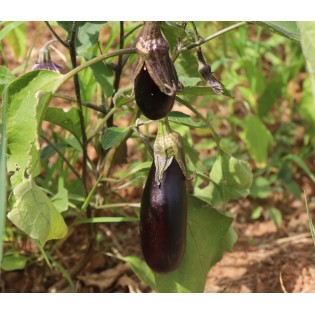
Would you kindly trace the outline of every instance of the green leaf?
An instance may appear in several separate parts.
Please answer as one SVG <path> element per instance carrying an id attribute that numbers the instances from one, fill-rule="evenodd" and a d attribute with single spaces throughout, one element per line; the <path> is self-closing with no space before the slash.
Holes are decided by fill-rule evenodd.
<path id="1" fill-rule="evenodd" d="M 61 187 L 58 189 L 58 193 L 51 198 L 51 201 L 55 207 L 58 211 L 60 213 L 64 212 L 64 211 L 68 210 L 68 204 L 69 206 L 68 197 L 68 190 L 63 187 Z"/>
<path id="2" fill-rule="evenodd" d="M 79 114 L 77 109 L 73 108 L 66 112 L 61 108 L 57 108 L 49 107 L 46 111 L 44 118 L 44 120 L 48 121 L 52 123 L 60 126 L 72 133 L 78 140 L 79 141 L 81 141 L 81 132 L 80 125 Z"/>
<path id="3" fill-rule="evenodd" d="M 256 219 L 260 218 L 263 211 L 263 207 L 259 206 L 254 209 L 253 210 L 251 214 L 251 218 L 255 220 Z"/>
<path id="4" fill-rule="evenodd" d="M 115 127 L 111 127 L 107 129 L 106 130 L 101 140 L 104 151 L 109 149 L 112 147 L 127 135 L 129 131 L 129 128 L 121 128 Z"/>
<path id="5" fill-rule="evenodd" d="M 4 256 L 3 262 L 2 263 L 1 268 L 6 271 L 21 270 L 23 270 L 25 267 L 28 260 L 28 257 L 21 255 L 15 256 L 11 255 L 9 256 Z"/>
<path id="6" fill-rule="evenodd" d="M 212 89 L 211 87 L 205 86 L 185 86 L 183 90 L 177 93 L 179 95 L 188 95 L 201 96 L 216 95 Z M 223 89 L 223 95 L 232 97 L 233 96 L 231 92 L 226 89 Z"/>
<path id="7" fill-rule="evenodd" d="M 105 93 L 106 97 L 111 97 L 114 91 L 114 88 L 112 82 L 114 75 L 113 71 L 107 66 L 107 64 L 102 61 L 97 63 L 90 66 L 93 72 L 94 76 L 96 80 L 101 86 Z"/>
<path id="8" fill-rule="evenodd" d="M 29 72 L 15 80 L 8 86 L 8 97 L 6 101 L 7 111 L 6 123 L 7 127 L 6 133 L 7 137 L 8 163 L 8 171 L 14 173 L 10 179 L 13 186 L 14 187 L 21 183 L 25 177 L 26 173 L 34 178 L 40 173 L 39 138 L 39 134 L 44 114 L 52 95 L 53 91 L 58 87 L 59 81 L 62 76 L 58 73 L 52 71 L 42 70 L 38 70 Z"/>
<path id="9" fill-rule="evenodd" d="M 112 223 L 131 222 L 138 222 L 139 220 L 139 218 L 135 217 L 93 217 L 95 218 L 84 219 L 78 220 L 73 223 L 74 224 L 93 223 Z"/>
<path id="10" fill-rule="evenodd" d="M 173 52 L 177 44 L 179 39 L 183 40 L 186 36 L 187 35 L 185 30 L 174 22 L 165 22 L 161 24 L 161 28 L 164 35 L 169 44 L 170 47 L 170 51 Z"/>
<path id="11" fill-rule="evenodd" d="M 263 177 L 256 177 L 253 183 L 250 191 L 250 195 L 255 198 L 262 198 L 262 199 L 266 198 L 271 195 L 271 190 L 270 183 L 268 179 Z"/>
<path id="12" fill-rule="evenodd" d="M 269 215 L 271 219 L 275 225 L 277 229 L 279 229 L 282 223 L 282 216 L 281 211 L 275 208 L 270 208 L 269 211 Z"/>
<path id="13" fill-rule="evenodd" d="M 135 256 L 129 256 L 125 257 L 121 257 L 121 259 L 122 259 L 130 264 L 132 271 L 146 284 L 153 289 L 155 289 L 155 280 L 154 275 L 150 268 L 149 267 L 144 261 L 139 258 Z"/>
<path id="14" fill-rule="evenodd" d="M 0 139 L 0 183 L 2 183 L 0 186 L 0 267 L 2 263 L 4 238 L 6 218 L 7 206 L 6 208 L 7 202 L 7 178 L 6 155 L 7 150 L 6 127 L 6 118 L 8 98 L 7 88 L 4 93 L 4 98 L 2 108 L 2 115 L 0 116 L 2 119 Z"/>
<path id="15" fill-rule="evenodd" d="M 222 151 L 219 155 L 214 164 L 210 173 L 210 177 L 212 181 L 220 192 L 223 203 L 229 200 L 247 196 L 249 193 L 253 180 L 253 176 L 249 165 L 247 161 L 240 160 Z"/>
<path id="16" fill-rule="evenodd" d="M 250 155 L 251 155 L 255 162 L 257 167 L 265 167 L 267 160 L 269 146 L 272 144 L 273 140 L 272 134 L 270 132 L 262 122 L 259 117 L 254 115 L 248 115 L 243 122 L 244 134 L 244 139 L 249 150 Z"/>
<path id="17" fill-rule="evenodd" d="M 267 29 L 273 32 L 288 38 L 297 42 L 301 41 L 301 37 L 299 29 L 297 23 L 301 23 L 300 22 L 288 21 L 262 21 L 258 22 L 254 22 L 254 23 Z"/>
<path id="18" fill-rule="evenodd" d="M 169 121 L 182 125 L 189 126 L 187 127 L 203 128 L 208 127 L 206 126 L 208 125 L 203 122 L 199 121 L 195 121 L 188 115 L 180 112 L 174 111 L 173 111 L 169 113 L 168 117 Z"/>
<path id="19" fill-rule="evenodd" d="M 36 185 L 34 181 L 30 181 L 19 184 L 13 191 L 16 199 L 12 209 L 8 214 L 8 218 L 20 229 L 32 238 L 38 240 L 43 247 L 47 241 L 53 239 L 60 239 L 66 236 L 68 229 L 63 218 L 50 200 L 40 188 Z"/>
<path id="20" fill-rule="evenodd" d="M 0 97 L 3 92 L 3 91 L 7 85 L 11 83 L 12 81 L 16 79 L 15 77 L 6 67 L 0 66 Z"/>
<path id="21" fill-rule="evenodd" d="M 16 21 L 14 22 L 8 22 L 10 23 L 6 25 L 0 32 L 0 41 L 10 32 L 16 28 L 17 27 L 26 22 L 22 21 Z"/>
<path id="22" fill-rule="evenodd" d="M 84 55 L 88 50 L 90 48 L 98 43 L 99 33 L 105 22 L 100 21 L 96 21 L 94 22 L 82 22 L 79 24 L 77 38 L 77 54 L 80 55 Z"/>
<path id="23" fill-rule="evenodd" d="M 313 182 L 314 184 L 315 182 L 315 177 L 314 175 L 306 164 L 299 156 L 291 154 L 289 154 L 283 158 L 283 161 L 291 161 L 297 164 L 307 175 Z"/>
<path id="24" fill-rule="evenodd" d="M 128 103 L 134 100 L 133 89 L 133 87 L 131 87 L 127 88 L 119 89 L 117 93 L 116 92 L 113 98 L 113 102 L 115 106 L 115 107 L 119 107 Z"/>
<path id="25" fill-rule="evenodd" d="M 212 266 L 222 258 L 224 250 L 230 250 L 236 240 L 236 236 L 234 231 L 230 227 L 233 220 L 232 218 L 216 210 L 201 200 L 192 196 L 188 196 L 188 217 L 187 228 L 186 249 L 184 258 L 178 269 L 173 272 L 164 275 L 154 274 L 148 267 L 144 268 L 141 259 L 129 261 L 136 274 L 146 283 L 160 292 L 203 292 L 208 272 Z M 154 281 L 152 284 L 152 275 L 154 275 Z"/>
<path id="26" fill-rule="evenodd" d="M 7 42 L 13 51 L 14 53 L 15 59 L 20 62 L 23 61 L 26 51 L 26 27 L 25 23 L 22 24 L 14 28 L 11 32 L 7 34 L 6 39 Z"/>
<path id="27" fill-rule="evenodd" d="M 311 78 L 311 83 L 313 99 L 313 108 L 315 108 L 315 45 L 314 41 L 315 31 L 315 22 L 313 21 L 305 21 L 301 22 L 298 22 L 298 26 L 301 33 L 301 42 L 303 53 L 307 62 L 307 68 Z"/>

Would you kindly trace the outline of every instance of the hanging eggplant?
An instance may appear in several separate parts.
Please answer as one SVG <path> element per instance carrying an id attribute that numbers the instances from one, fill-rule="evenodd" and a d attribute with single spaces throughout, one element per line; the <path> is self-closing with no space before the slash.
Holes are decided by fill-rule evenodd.
<path id="1" fill-rule="evenodd" d="M 183 258 L 185 252 L 186 236 L 187 212 L 186 177 L 186 169 L 183 152 L 182 141 L 180 135 L 169 128 L 168 124 L 165 125 L 163 119 L 159 123 L 159 129 L 154 148 L 154 159 L 145 186 L 142 197 L 141 205 L 140 224 L 140 230 L 142 249 L 145 260 L 151 269 L 158 273 L 167 273 L 175 270 L 180 264 Z"/>
<path id="2" fill-rule="evenodd" d="M 172 109 L 175 99 L 176 92 L 180 90 L 180 86 L 175 68 L 169 55 L 169 45 L 162 35 L 161 30 L 161 22 L 146 22 L 142 31 L 137 39 L 136 46 L 138 57 L 133 75 L 134 79 L 135 100 L 141 111 L 147 118 L 155 120 L 165 117 Z"/>

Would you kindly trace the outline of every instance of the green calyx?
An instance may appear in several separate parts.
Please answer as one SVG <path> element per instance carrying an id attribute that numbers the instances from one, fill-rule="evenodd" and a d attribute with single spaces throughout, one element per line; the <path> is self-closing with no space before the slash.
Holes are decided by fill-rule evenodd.
<path id="1" fill-rule="evenodd" d="M 187 175 L 185 159 L 182 136 L 170 128 L 167 117 L 164 119 L 158 120 L 158 131 L 154 145 L 154 161 L 156 169 L 155 178 L 156 182 L 159 186 L 162 179 L 163 179 L 164 173 L 168 168 L 172 162 L 173 158 L 175 158 L 179 165 L 186 179 Z"/>

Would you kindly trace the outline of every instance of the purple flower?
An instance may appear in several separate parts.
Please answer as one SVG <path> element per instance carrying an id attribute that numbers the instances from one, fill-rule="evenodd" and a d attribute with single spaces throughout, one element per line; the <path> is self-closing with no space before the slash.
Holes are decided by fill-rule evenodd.
<path id="1" fill-rule="evenodd" d="M 50 52 L 49 50 L 49 46 L 51 43 L 56 41 L 57 40 L 52 40 L 48 42 L 47 42 L 41 50 L 40 48 L 39 55 L 39 60 L 35 62 L 35 64 L 32 69 L 32 70 L 36 70 L 43 69 L 59 72 L 59 68 L 60 70 L 62 67 L 51 60 Z"/>

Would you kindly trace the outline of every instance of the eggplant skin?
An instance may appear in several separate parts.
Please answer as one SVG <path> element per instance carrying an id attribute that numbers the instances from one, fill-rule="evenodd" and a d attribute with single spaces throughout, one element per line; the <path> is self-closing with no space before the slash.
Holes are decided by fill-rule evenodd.
<path id="1" fill-rule="evenodd" d="M 145 66 L 143 66 L 139 73 L 136 77 L 134 83 L 135 99 L 138 106 L 144 115 L 149 119 L 156 120 L 160 119 L 164 117 L 171 111 L 175 101 L 175 94 L 170 96 L 160 91 L 159 87 L 154 82 Z"/>
<path id="2" fill-rule="evenodd" d="M 156 272 L 163 274 L 168 273 L 177 269 L 181 262 L 185 252 L 186 241 L 187 207 L 186 181 L 177 161 L 173 158 L 172 163 L 165 172 L 162 180 L 159 186 L 155 181 L 155 176 L 156 166 L 152 164 L 146 183 L 142 197 L 140 217 L 140 232 L 143 256 L 151 269 Z"/>

